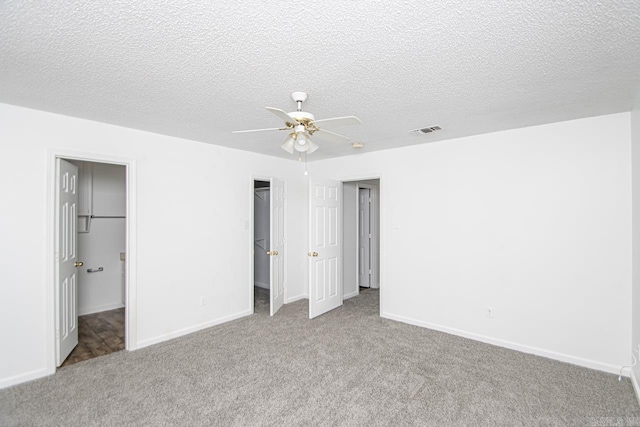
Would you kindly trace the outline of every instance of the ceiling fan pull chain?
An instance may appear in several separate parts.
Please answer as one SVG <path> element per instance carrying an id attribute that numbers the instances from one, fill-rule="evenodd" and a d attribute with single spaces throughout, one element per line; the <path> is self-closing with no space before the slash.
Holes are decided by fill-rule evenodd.
<path id="1" fill-rule="evenodd" d="M 304 174 L 305 176 L 308 175 L 307 166 L 307 153 L 305 150 L 304 155 L 305 159 L 304 161 L 305 165 L 305 169 Z"/>

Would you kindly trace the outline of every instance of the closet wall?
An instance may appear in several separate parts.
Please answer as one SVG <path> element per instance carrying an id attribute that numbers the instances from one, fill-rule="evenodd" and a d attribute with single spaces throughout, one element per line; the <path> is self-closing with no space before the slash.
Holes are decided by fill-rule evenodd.
<path id="1" fill-rule="evenodd" d="M 78 306 L 79 315 L 94 313 L 123 307 L 125 302 L 124 281 L 126 193 L 126 170 L 124 166 L 86 162 L 74 162 L 79 168 L 80 193 L 78 227 L 78 252 L 81 260 L 84 264 L 79 273 Z"/>

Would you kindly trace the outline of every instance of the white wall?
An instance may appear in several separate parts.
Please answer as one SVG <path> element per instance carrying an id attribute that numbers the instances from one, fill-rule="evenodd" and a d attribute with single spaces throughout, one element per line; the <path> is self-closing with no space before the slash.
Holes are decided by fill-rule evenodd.
<path id="1" fill-rule="evenodd" d="M 357 175 L 381 176 L 381 306 L 383 316 L 611 372 L 630 362 L 631 312 L 631 212 L 630 115 L 624 113 L 501 132 L 317 162 L 310 169 L 314 175 L 342 179 Z M 494 307 L 494 318 L 486 317 L 486 306 Z"/>
<path id="2" fill-rule="evenodd" d="M 354 176 L 381 176 L 382 309 L 384 316 L 612 371 L 630 362 L 631 334 L 631 211 L 630 114 L 624 113 L 310 163 L 309 173 L 351 181 Z M 3 276 L 0 303 L 0 340 L 22 344 L 4 355 L 0 364 L 0 388 L 51 373 L 52 344 L 47 336 L 53 319 L 46 299 L 51 250 L 45 246 L 51 220 L 47 214 L 51 152 L 95 153 L 136 162 L 137 294 L 133 297 L 138 319 L 134 349 L 250 313 L 253 278 L 251 269 L 253 237 L 245 225 L 250 219 L 254 176 L 274 176 L 284 180 L 287 194 L 286 302 L 301 298 L 307 295 L 308 182 L 299 163 L 105 124 L 0 104 L 0 156 L 7 160 L 0 174 L 5 201 L 19 201 L 19 206 L 4 208 L 0 224 Z M 486 305 L 494 306 L 495 319 L 484 317 Z M 202 295 L 207 305 L 198 305 Z"/>
<path id="3" fill-rule="evenodd" d="M 124 307 L 125 300 L 124 285 L 124 269 L 125 263 L 120 258 L 120 253 L 125 253 L 125 218 L 110 218 L 108 219 L 93 219 L 89 233 L 78 233 L 78 250 L 79 258 L 84 264 L 78 275 L 78 315 L 84 315 Z M 102 266 L 103 271 L 96 271 Z M 89 273 L 89 268 L 95 272 Z"/>
<path id="4" fill-rule="evenodd" d="M 5 161 L 0 173 L 3 195 L 8 203 L 0 222 L 0 248 L 2 252 L 2 297 L 0 301 L 0 341 L 21 343 L 10 352 L 4 352 L 0 366 L 0 388 L 53 372 L 53 343 L 48 336 L 53 319 L 52 310 L 47 301 L 48 265 L 52 265 L 51 249 L 46 247 L 47 233 L 51 221 L 47 214 L 49 168 L 52 151 L 94 153 L 135 161 L 137 189 L 137 271 L 135 275 L 137 295 L 133 295 L 137 313 L 136 347 L 144 346 L 249 313 L 253 280 L 251 268 L 253 241 L 249 226 L 253 188 L 253 175 L 268 176 L 272 174 L 284 180 L 287 189 L 289 226 L 295 231 L 302 227 L 300 216 L 306 206 L 297 195 L 306 191 L 300 165 L 296 162 L 160 135 L 7 105 L 0 103 L 0 155 Z M 304 265 L 287 259 L 287 296 L 290 301 L 305 294 Z M 303 243 L 286 244 L 289 251 L 306 251 Z M 200 296 L 206 296 L 206 306 L 199 306 Z"/>
<path id="5" fill-rule="evenodd" d="M 78 301 L 78 314 L 83 315 L 123 307 L 125 302 L 124 283 L 124 263 L 120 258 L 120 253 L 125 253 L 126 179 L 126 166 L 100 163 L 89 163 L 92 175 L 91 184 L 92 215 L 97 216 L 90 223 L 89 233 L 78 233 L 78 248 L 79 258 L 85 265 L 79 270 Z M 79 186 L 83 186 L 83 178 L 81 174 Z M 95 272 L 101 266 L 103 271 Z M 94 273 L 89 273 L 88 269 L 93 269 Z"/>
<path id="6" fill-rule="evenodd" d="M 93 189 L 92 193 L 93 215 L 100 216 L 126 216 L 126 169 L 124 166 L 101 163 L 93 163 L 91 168 L 93 176 L 92 185 Z"/>
<path id="7" fill-rule="evenodd" d="M 632 236 L 633 248 L 633 263 L 632 316 L 633 326 L 632 330 L 631 349 L 630 351 L 635 352 L 635 356 L 640 359 L 640 355 L 638 350 L 640 345 L 640 92 L 636 98 L 634 107 L 631 113 L 632 166 L 632 185 L 633 193 L 632 197 L 633 203 L 632 209 L 633 215 L 633 232 Z M 638 382 L 640 379 L 640 362 L 634 367 L 632 377 L 637 395 L 640 401 L 640 388 Z"/>
<path id="8" fill-rule="evenodd" d="M 343 185 L 343 273 L 343 294 L 345 299 L 358 295 L 357 257 L 357 203 L 358 195 L 356 182 L 345 182 Z"/>

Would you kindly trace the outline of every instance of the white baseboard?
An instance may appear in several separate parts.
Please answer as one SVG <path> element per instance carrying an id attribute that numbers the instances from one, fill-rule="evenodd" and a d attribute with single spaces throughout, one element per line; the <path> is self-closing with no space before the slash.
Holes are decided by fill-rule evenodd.
<path id="1" fill-rule="evenodd" d="M 466 331 L 431 323 L 413 319 L 389 313 L 383 312 L 381 317 L 413 325 L 427 328 L 466 338 L 522 352 L 536 355 L 588 368 L 616 374 L 619 373 L 621 366 L 614 365 L 583 358 L 530 346 L 520 344 L 509 341 L 494 338 Z"/>
<path id="2" fill-rule="evenodd" d="M 296 296 L 285 299 L 285 304 L 291 303 L 296 301 L 304 299 L 308 299 L 308 297 L 306 294 L 303 294 Z"/>
<path id="3" fill-rule="evenodd" d="M 78 314 L 79 316 L 96 313 L 111 310 L 125 307 L 126 306 L 122 303 L 114 303 L 116 304 L 111 304 L 93 307 L 85 308 L 79 308 L 78 310 Z"/>
<path id="4" fill-rule="evenodd" d="M 635 373 L 632 368 L 630 375 L 630 378 L 632 383 L 636 398 L 637 399 L 639 404 L 640 404 L 640 385 L 637 378 Z"/>
<path id="5" fill-rule="evenodd" d="M 267 283 L 260 282 L 256 281 L 254 281 L 254 286 L 256 286 L 260 288 L 270 290 L 270 285 Z"/>
<path id="6" fill-rule="evenodd" d="M 56 372 L 45 368 L 40 369 L 29 372 L 11 377 L 0 380 L 0 389 L 2 389 L 37 379 L 54 374 Z"/>
<path id="7" fill-rule="evenodd" d="M 234 320 L 247 316 L 252 314 L 252 310 L 247 310 L 237 313 L 217 319 L 202 323 L 186 328 L 177 331 L 141 341 L 135 346 L 136 350 L 155 344 L 177 338 L 204 329 Z"/>
<path id="8" fill-rule="evenodd" d="M 359 295 L 359 292 L 356 288 L 356 290 L 348 294 L 346 294 L 343 296 L 343 300 L 345 300 Z"/>

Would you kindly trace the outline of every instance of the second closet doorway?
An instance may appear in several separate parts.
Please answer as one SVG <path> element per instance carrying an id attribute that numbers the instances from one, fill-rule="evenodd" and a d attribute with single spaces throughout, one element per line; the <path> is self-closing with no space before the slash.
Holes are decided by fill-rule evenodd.
<path id="1" fill-rule="evenodd" d="M 284 303 L 285 279 L 284 245 L 285 225 L 285 197 L 284 182 L 272 177 L 267 179 L 254 179 L 252 183 L 253 203 L 253 281 L 252 285 L 253 305 L 254 312 L 268 311 L 272 317 Z"/>
<path id="2" fill-rule="evenodd" d="M 379 178 L 369 180 L 343 182 L 343 257 L 344 261 L 343 266 L 344 299 L 359 295 L 360 288 L 378 289 L 380 285 L 380 227 Z"/>

